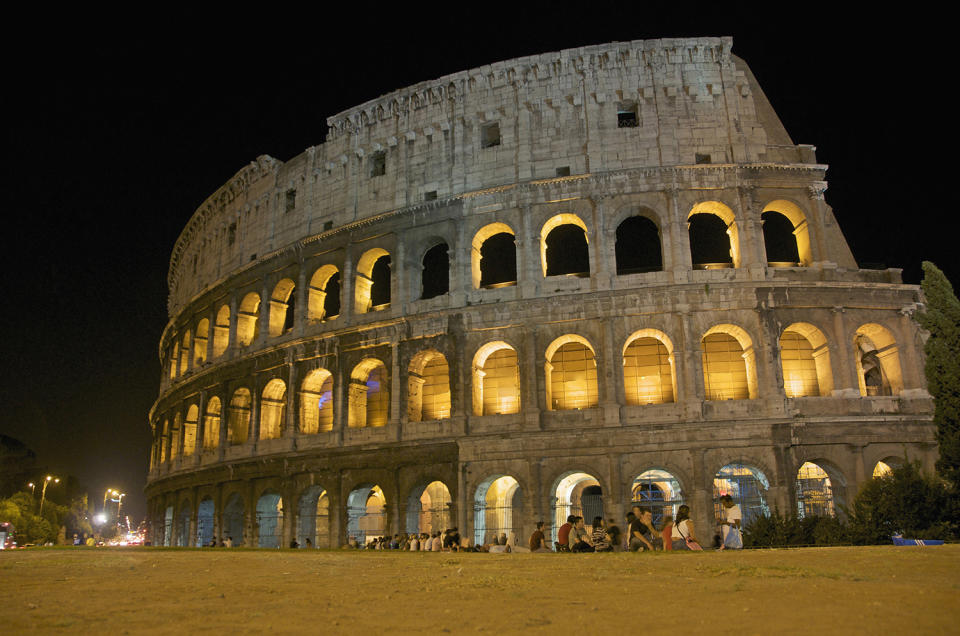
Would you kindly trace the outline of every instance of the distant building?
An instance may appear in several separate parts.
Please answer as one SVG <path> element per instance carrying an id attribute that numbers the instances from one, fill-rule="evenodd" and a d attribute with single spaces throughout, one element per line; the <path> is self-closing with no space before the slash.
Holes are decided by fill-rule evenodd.
<path id="1" fill-rule="evenodd" d="M 245 167 L 198 208 L 175 245 L 169 271 L 169 321 L 159 347 L 164 380 L 149 419 L 154 435 L 147 490 L 154 544 L 192 545 L 231 535 L 235 544 L 333 546 L 390 533 L 435 531 L 452 525 L 479 543 L 504 532 L 525 541 L 540 518 L 555 528 L 571 513 L 621 519 L 633 502 L 654 508 L 656 518 L 688 502 L 703 536 L 711 534 L 717 497 L 728 492 L 738 499 L 747 521 L 774 506 L 804 514 L 834 514 L 837 503 L 850 502 L 860 484 L 905 453 L 932 465 L 937 453 L 914 309 L 922 302 L 919 287 L 902 284 L 899 270 L 859 270 L 824 195 L 826 166 L 817 163 L 813 147 L 793 143 L 745 63 L 731 54 L 730 38 L 690 38 L 607 44 L 500 62 L 395 91 L 329 118 L 329 138 L 285 163 L 264 155 Z"/>

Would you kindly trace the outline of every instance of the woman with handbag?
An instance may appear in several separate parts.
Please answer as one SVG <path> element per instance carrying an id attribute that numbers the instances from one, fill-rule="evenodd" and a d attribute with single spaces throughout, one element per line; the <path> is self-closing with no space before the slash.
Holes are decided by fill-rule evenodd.
<path id="1" fill-rule="evenodd" d="M 688 505 L 681 505 L 678 510 L 678 513 L 673 525 L 671 537 L 673 550 L 687 550 L 702 551 L 702 548 L 696 538 L 694 525 L 690 517 L 690 510 Z"/>

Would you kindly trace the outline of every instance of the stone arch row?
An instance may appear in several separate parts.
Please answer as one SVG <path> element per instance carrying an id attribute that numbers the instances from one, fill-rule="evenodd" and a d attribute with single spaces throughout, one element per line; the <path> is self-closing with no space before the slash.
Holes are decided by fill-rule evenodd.
<path id="1" fill-rule="evenodd" d="M 535 511 L 547 521 L 549 535 L 556 541 L 556 531 L 571 514 L 583 517 L 589 527 L 596 516 L 620 522 L 616 517 L 635 505 L 651 510 L 655 524 L 661 527 L 667 517 L 675 516 L 680 505 L 693 502 L 686 476 L 660 465 L 646 468 L 629 480 L 620 509 L 612 512 L 604 478 L 577 468 L 557 474 L 546 494 L 547 506 L 539 511 L 524 510 L 530 504 L 528 484 L 513 474 L 492 473 L 482 478 L 460 503 L 443 480 L 420 482 L 393 502 L 380 485 L 369 481 L 355 484 L 344 498 L 332 496 L 322 485 L 310 484 L 293 494 L 293 505 L 285 501 L 280 489 L 268 486 L 253 493 L 257 501 L 247 502 L 241 489 L 231 489 L 222 499 L 219 511 L 212 495 L 201 496 L 195 508 L 188 495 L 163 510 L 164 522 L 155 526 L 154 542 L 161 545 L 186 547 L 216 545 L 228 538 L 233 546 L 272 548 L 288 547 L 293 539 L 300 548 L 332 548 L 352 541 L 363 546 L 368 540 L 391 534 L 432 534 L 458 525 L 458 519 L 466 519 L 470 529 L 462 528 L 475 544 L 491 543 L 502 536 L 522 546 Z M 802 460 L 793 472 L 792 506 L 799 517 L 834 517 L 845 501 L 847 478 L 839 468 L 824 459 Z M 748 460 L 740 460 L 719 466 L 712 476 L 712 517 L 721 517 L 720 496 L 731 495 L 741 508 L 745 527 L 771 510 L 771 483 L 763 469 Z M 882 477 L 902 460 L 887 456 L 873 465 L 872 478 Z"/>
<path id="2" fill-rule="evenodd" d="M 293 331 L 299 319 L 314 324 L 337 319 L 344 310 L 344 269 L 328 262 L 314 270 L 303 292 L 292 278 L 283 278 L 264 292 L 248 291 L 235 304 L 221 303 L 213 316 L 202 318 L 172 338 L 165 361 L 170 380 L 182 376 L 187 370 L 223 356 L 231 344 L 240 348 L 250 347 L 257 339 L 277 338 Z M 692 267 L 707 269 L 738 267 L 742 265 L 740 235 L 734 210 L 720 201 L 705 201 L 692 206 L 687 217 Z M 553 215 L 543 223 L 538 235 L 542 276 L 590 277 L 592 271 L 589 244 L 590 228 L 579 213 L 566 212 Z M 487 289 L 515 285 L 518 279 L 516 230 L 508 224 L 499 221 L 486 224 L 472 235 L 470 254 L 472 289 Z M 617 276 L 664 270 L 661 215 L 644 207 L 621 219 L 615 230 L 614 255 Z M 809 266 L 813 260 L 804 211 L 794 203 L 780 198 L 762 207 L 761 219 L 769 266 Z M 383 247 L 370 247 L 358 257 L 351 283 L 353 300 L 348 309 L 355 315 L 388 309 L 392 300 L 392 255 Z M 417 299 L 426 300 L 451 292 L 449 242 L 439 236 L 423 247 L 419 262 L 420 273 Z M 305 303 L 305 311 L 297 308 L 299 303 Z"/>
<path id="3" fill-rule="evenodd" d="M 200 406 L 195 402 L 167 417 L 157 426 L 151 458 L 152 468 L 181 456 L 246 443 L 253 434 L 258 442 L 291 435 L 295 429 L 286 422 L 291 415 L 297 419 L 296 432 L 307 435 L 332 431 L 335 427 L 334 371 L 319 366 L 306 372 L 297 388 L 296 414 L 289 413 L 287 383 L 280 377 L 269 378 L 257 396 L 246 386 L 235 387 L 228 396 L 208 398 L 201 420 Z M 754 340 L 746 330 L 734 324 L 719 324 L 708 328 L 700 339 L 703 398 L 709 401 L 756 399 L 759 395 Z M 624 406 L 639 406 L 678 402 L 678 378 L 673 340 L 663 331 L 647 328 L 633 332 L 622 345 L 620 360 Z M 596 345 L 580 334 L 566 334 L 554 339 L 544 350 L 544 408 L 554 411 L 591 409 L 600 406 L 599 366 Z M 783 392 L 787 398 L 830 397 L 835 387 L 831 348 L 823 331 L 809 323 L 792 323 L 782 330 L 778 345 Z M 492 340 L 477 348 L 470 365 L 471 413 L 474 417 L 520 413 L 522 399 L 520 363 L 517 348 L 505 340 Z M 448 419 L 454 413 L 450 365 L 444 353 L 429 347 L 413 355 L 406 370 L 406 422 Z M 851 342 L 860 396 L 897 395 L 904 388 L 897 343 L 889 329 L 872 322 L 858 327 Z M 391 391 L 403 389 L 391 381 L 387 365 L 376 357 L 364 358 L 352 368 L 338 399 L 345 399 L 347 428 L 383 427 L 391 420 Z"/>

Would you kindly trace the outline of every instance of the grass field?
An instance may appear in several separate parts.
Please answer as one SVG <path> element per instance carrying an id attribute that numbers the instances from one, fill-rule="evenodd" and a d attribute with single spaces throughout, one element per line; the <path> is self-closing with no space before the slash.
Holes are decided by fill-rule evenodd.
<path id="1" fill-rule="evenodd" d="M 514 633 L 518 632 L 607 634 L 640 631 L 671 635 L 695 633 L 956 633 L 960 630 L 960 545 L 923 548 L 865 547 L 664 554 L 491 554 L 132 548 L 126 549 L 40 549 L 0 552 L 0 578 L 5 598 L 0 607 L 0 632 L 7 634 L 45 633 L 114 634 L 151 632 L 254 633 Z"/>

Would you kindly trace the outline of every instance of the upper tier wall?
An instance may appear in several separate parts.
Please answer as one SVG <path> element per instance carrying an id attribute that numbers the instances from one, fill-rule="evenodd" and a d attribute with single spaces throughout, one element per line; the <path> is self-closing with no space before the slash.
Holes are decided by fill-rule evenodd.
<path id="1" fill-rule="evenodd" d="M 394 92 L 329 118 L 329 139 L 285 163 L 264 155 L 238 172 L 196 211 L 177 241 L 170 260 L 168 307 L 171 317 L 201 290 L 260 256 L 331 228 L 435 198 L 443 199 L 484 188 L 565 174 L 586 174 L 633 168 L 712 163 L 813 163 L 812 148 L 793 145 L 746 65 L 730 53 L 732 38 L 688 38 L 615 43 L 520 58 L 451 75 Z M 622 112 L 628 121 L 618 124 Z"/>

